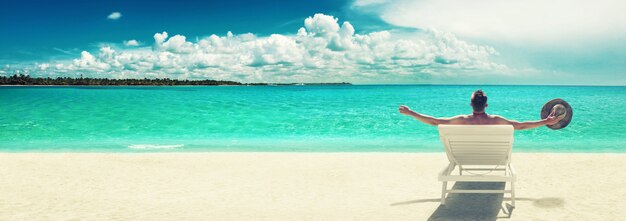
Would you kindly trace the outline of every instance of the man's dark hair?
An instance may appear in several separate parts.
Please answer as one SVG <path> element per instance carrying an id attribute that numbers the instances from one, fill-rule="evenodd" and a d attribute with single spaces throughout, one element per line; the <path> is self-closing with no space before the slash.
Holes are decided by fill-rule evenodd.
<path id="1" fill-rule="evenodd" d="M 487 97 L 485 93 L 481 90 L 477 90 L 472 94 L 471 101 L 471 105 L 475 113 L 476 112 L 483 112 L 487 103 Z"/>

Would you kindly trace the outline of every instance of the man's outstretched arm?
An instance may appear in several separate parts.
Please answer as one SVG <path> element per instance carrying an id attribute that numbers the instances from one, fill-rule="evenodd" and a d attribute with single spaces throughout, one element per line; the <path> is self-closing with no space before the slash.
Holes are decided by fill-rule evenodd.
<path id="1" fill-rule="evenodd" d="M 532 121 L 520 122 L 512 120 L 508 120 L 504 118 L 499 118 L 505 121 L 509 124 L 513 126 L 515 130 L 519 130 L 530 129 L 538 127 L 545 125 L 551 125 L 557 123 L 561 119 L 559 119 L 555 116 L 555 112 L 553 110 L 549 116 L 544 119 L 536 121 Z"/>
<path id="2" fill-rule="evenodd" d="M 547 124 L 545 119 L 542 120 L 534 121 L 519 122 L 515 121 L 509 121 L 512 126 L 513 126 L 515 130 L 521 130 L 530 129 L 542 126 Z"/>
<path id="3" fill-rule="evenodd" d="M 454 118 L 437 118 L 430 116 L 421 114 L 413 111 L 409 108 L 403 105 L 399 107 L 399 111 L 400 113 L 405 115 L 410 116 L 426 124 L 437 126 L 440 124 L 449 124 L 452 120 Z"/>

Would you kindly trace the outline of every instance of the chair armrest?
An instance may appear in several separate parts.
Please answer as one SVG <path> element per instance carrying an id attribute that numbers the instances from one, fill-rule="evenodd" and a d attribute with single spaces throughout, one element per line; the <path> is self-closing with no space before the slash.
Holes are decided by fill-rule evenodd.
<path id="1" fill-rule="evenodd" d="M 445 176 L 451 174 L 451 173 L 454 169 L 456 165 L 452 162 L 450 162 L 448 166 L 445 168 L 439 173 L 439 177 Z"/>
<path id="2" fill-rule="evenodd" d="M 515 170 L 513 166 L 511 166 L 513 165 L 509 163 L 508 166 L 512 176 L 515 176 Z"/>

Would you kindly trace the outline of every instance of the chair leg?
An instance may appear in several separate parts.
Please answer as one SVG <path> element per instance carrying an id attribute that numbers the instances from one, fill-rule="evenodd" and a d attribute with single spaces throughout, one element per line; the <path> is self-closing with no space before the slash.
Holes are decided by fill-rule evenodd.
<path id="1" fill-rule="evenodd" d="M 447 181 L 443 181 L 442 190 L 441 201 L 441 205 L 445 205 L 445 198 L 447 190 Z"/>
<path id="2" fill-rule="evenodd" d="M 511 182 L 511 198 L 512 206 L 515 207 L 515 193 L 514 182 Z"/>

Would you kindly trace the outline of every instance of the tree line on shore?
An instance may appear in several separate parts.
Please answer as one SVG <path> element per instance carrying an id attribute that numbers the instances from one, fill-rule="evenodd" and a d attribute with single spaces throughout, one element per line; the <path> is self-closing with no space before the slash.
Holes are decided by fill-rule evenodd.
<path id="1" fill-rule="evenodd" d="M 0 76 L 0 85 L 69 85 L 108 86 L 126 86 L 143 85 L 164 86 L 187 85 L 208 85 L 212 86 L 223 85 L 301 85 L 348 85 L 351 83 L 307 83 L 303 84 L 299 83 L 243 83 L 232 81 L 211 80 L 207 79 L 201 80 L 181 80 L 165 78 L 160 78 L 150 79 L 146 78 L 142 79 L 119 79 L 97 78 L 82 78 L 82 74 L 80 78 L 61 77 L 53 78 L 48 77 L 46 78 L 33 78 L 28 75 L 18 74 L 10 76 Z"/>

